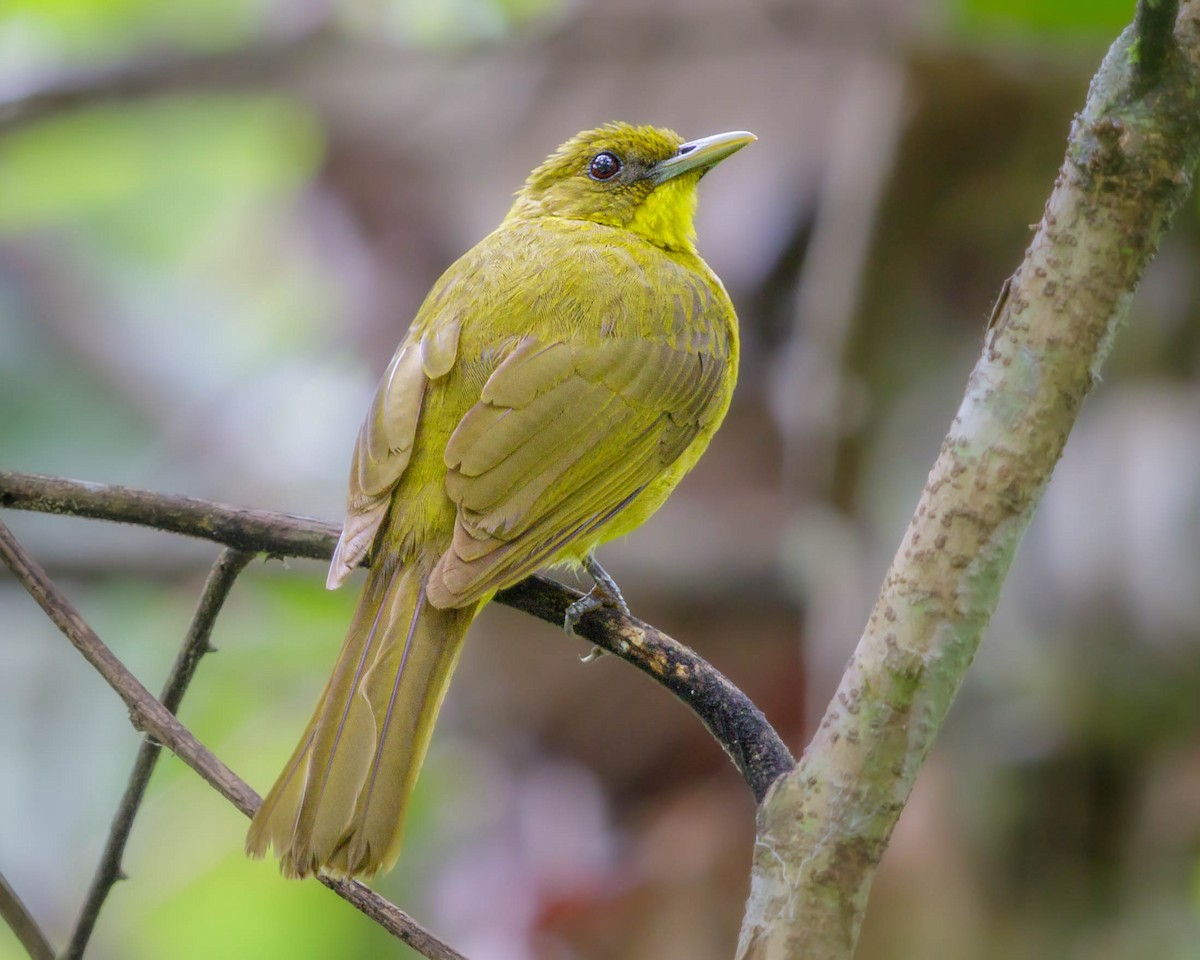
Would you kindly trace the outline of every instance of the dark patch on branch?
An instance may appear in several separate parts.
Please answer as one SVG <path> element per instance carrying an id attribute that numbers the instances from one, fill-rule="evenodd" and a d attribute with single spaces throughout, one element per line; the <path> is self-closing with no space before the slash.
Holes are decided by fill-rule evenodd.
<path id="1" fill-rule="evenodd" d="M 1134 24 L 1135 38 L 1132 53 L 1139 89 L 1144 93 L 1147 89 L 1156 85 L 1176 51 L 1174 28 L 1179 6 L 1178 0 L 1138 0 Z"/>

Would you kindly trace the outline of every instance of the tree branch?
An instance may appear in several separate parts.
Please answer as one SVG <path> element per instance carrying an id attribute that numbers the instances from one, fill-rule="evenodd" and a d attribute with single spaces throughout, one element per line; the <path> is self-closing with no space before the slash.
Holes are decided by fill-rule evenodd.
<path id="1" fill-rule="evenodd" d="M 21 546 L 7 526 L 0 522 L 0 557 L 54 623 L 123 700 L 129 710 L 132 724 L 140 731 L 148 732 L 174 752 L 244 813 L 251 814 L 260 801 L 257 795 L 187 731 L 139 682 L 100 639 L 36 562 Z"/>
<path id="2" fill-rule="evenodd" d="M 0 506 L 131 523 L 218 542 L 240 550 L 265 552 L 270 555 L 330 559 L 339 534 L 336 524 L 288 514 L 245 509 L 192 498 L 58 478 L 0 471 Z M 759 802 L 772 782 L 796 764 L 786 746 L 756 706 L 722 674 L 688 648 L 644 622 L 601 609 L 584 617 L 576 630 L 578 635 L 626 660 L 671 691 L 693 710 L 731 758 Z M 534 576 L 498 594 L 496 600 L 561 627 L 567 606 L 582 594 L 547 578 Z"/>
<path id="3" fill-rule="evenodd" d="M 630 663 L 672 692 L 695 712 L 738 769 L 760 803 L 773 782 L 795 767 L 795 760 L 757 706 L 726 677 L 687 647 L 646 623 L 604 607 L 582 618 L 575 633 Z M 583 595 L 543 577 L 532 577 L 496 595 L 495 600 L 557 625 L 562 625 L 567 605 Z"/>
<path id="4" fill-rule="evenodd" d="M 104 851 L 62 960 L 79 960 L 83 955 L 104 902 L 115 883 L 125 877 L 122 867 L 122 859 L 127 841 L 161 750 L 161 744 L 146 736 L 141 744 L 126 788 L 115 815 Z M 211 649 L 210 640 L 215 621 L 236 578 L 255 555 L 226 548 L 213 566 L 189 629 L 165 683 L 160 702 L 171 714 L 176 714 L 201 657 Z"/>
<path id="5" fill-rule="evenodd" d="M 1190 0 L 1174 31 L 1179 55 L 1163 59 L 1154 87 L 1143 89 L 1132 27 L 1115 42 L 1093 82 L 1084 110 L 1073 126 L 1066 157 L 1036 234 L 993 319 L 962 401 L 856 651 L 815 735 L 797 768 L 775 784 L 760 808 L 750 896 L 738 948 L 739 960 L 803 957 L 807 960 L 846 960 L 853 952 L 873 875 L 919 770 L 975 653 L 1017 547 L 1085 397 L 1093 385 L 1139 280 L 1178 207 L 1187 196 L 1200 152 L 1200 0 Z M 1141 38 L 1156 37 L 1165 3 L 1142 5 Z"/>
<path id="6" fill-rule="evenodd" d="M 0 507 L 121 522 L 203 539 L 240 550 L 277 557 L 300 557 L 328 561 L 341 531 L 335 523 L 278 512 L 251 510 L 184 496 L 158 494 L 117 485 L 108 485 L 0 470 Z"/>
<path id="7" fill-rule="evenodd" d="M 6 922 L 28 954 L 31 960 L 54 960 L 55 953 L 48 939 L 35 919 L 4 877 L 0 874 L 0 915 Z"/>
<path id="8" fill-rule="evenodd" d="M 0 522 L 0 557 L 49 617 L 126 703 L 134 728 L 149 734 L 166 746 L 247 816 L 251 817 L 261 801 L 256 793 L 198 741 L 125 667 L 82 618 L 65 596 L 21 546 L 6 525 Z M 394 905 L 360 883 L 320 877 L 321 882 L 430 960 L 466 960 L 457 951 L 441 941 Z"/>

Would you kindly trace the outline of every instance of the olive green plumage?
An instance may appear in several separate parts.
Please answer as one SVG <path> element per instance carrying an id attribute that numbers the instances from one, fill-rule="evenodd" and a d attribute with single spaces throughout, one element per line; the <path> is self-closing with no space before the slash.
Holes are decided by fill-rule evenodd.
<path id="1" fill-rule="evenodd" d="M 650 517 L 701 455 L 726 412 L 736 377 L 738 345 L 735 313 L 721 283 L 694 251 L 692 222 L 697 182 L 706 169 L 754 138 L 734 133 L 686 144 L 670 131 L 615 124 L 573 137 L 532 173 L 501 226 L 449 268 L 434 286 L 382 378 L 361 429 L 352 462 L 346 524 L 330 569 L 329 586 L 338 586 L 370 551 L 373 566 L 333 675 L 293 756 L 253 820 L 246 848 L 257 857 L 273 846 L 286 874 L 370 875 L 390 866 L 399 854 L 405 809 L 468 626 L 493 593 L 552 563 L 578 563 L 601 543 L 628 532 Z"/>

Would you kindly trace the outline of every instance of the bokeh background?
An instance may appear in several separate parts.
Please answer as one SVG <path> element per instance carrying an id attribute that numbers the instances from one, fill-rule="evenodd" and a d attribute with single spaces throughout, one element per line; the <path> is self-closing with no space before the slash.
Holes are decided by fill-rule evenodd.
<path id="1" fill-rule="evenodd" d="M 972 365 L 994 297 L 1019 260 L 1055 175 L 1070 121 L 1109 42 L 1132 16 L 1133 0 L 755 0 L 169 0 L 4 0 L 0 5 L 0 467 L 119 483 L 331 518 L 340 517 L 349 452 L 373 385 L 432 280 L 499 220 L 526 172 L 568 135 L 614 118 L 672 126 L 689 138 L 743 127 L 761 139 L 704 180 L 699 225 L 701 249 L 728 286 L 741 316 L 745 357 L 734 407 L 705 460 L 650 525 L 602 554 L 638 614 L 692 645 L 745 688 L 799 752 L 848 658 Z M 1156 260 L 1017 559 L 998 613 L 882 865 L 860 949 L 861 958 L 1200 958 L 1200 233 L 1193 201 Z M 403 860 L 377 887 L 476 960 L 730 958 L 744 901 L 753 836 L 753 801 L 722 754 L 683 707 L 615 658 L 581 666 L 582 646 L 511 610 L 491 609 L 474 628 L 419 787 Z M 0 576 L 0 868 L 59 945 L 66 941 L 138 743 L 119 702 L 8 578 Z M 281 882 L 273 865 L 243 858 L 244 820 L 171 756 L 163 759 L 90 953 L 99 958 L 400 957 L 408 954 L 318 885 Z M 319 564 L 259 562 L 239 581 L 180 716 L 211 748 L 262 791 L 292 748 L 339 645 L 356 591 L 325 592 Z M 160 686 L 216 549 L 172 536 L 9 511 L 5 518 L 147 686 Z M 0 929 L 2 960 L 22 956 L 12 934 Z"/>

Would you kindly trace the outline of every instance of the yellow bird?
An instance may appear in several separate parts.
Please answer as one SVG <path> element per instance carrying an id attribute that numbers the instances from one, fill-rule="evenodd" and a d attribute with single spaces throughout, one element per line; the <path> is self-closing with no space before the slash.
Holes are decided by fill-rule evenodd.
<path id="1" fill-rule="evenodd" d="M 567 613 L 567 629 L 602 602 L 627 610 L 616 586 L 593 559 L 597 546 L 634 529 L 654 513 L 703 452 L 726 413 L 737 376 L 738 335 L 735 311 L 721 282 L 695 251 L 693 222 L 698 181 L 709 168 L 756 138 L 737 131 L 688 142 L 668 130 L 612 124 L 576 135 L 532 172 L 500 226 L 448 269 L 434 285 L 379 383 L 357 440 L 350 473 L 347 517 L 327 581 L 336 588 L 369 553 L 372 567 L 336 666 L 299 744 L 251 823 L 246 850 L 258 858 L 273 846 L 285 875 L 369 876 L 391 867 L 399 855 L 406 808 L 469 624 L 494 594 L 549 564 L 584 565 L 596 588 Z"/>

